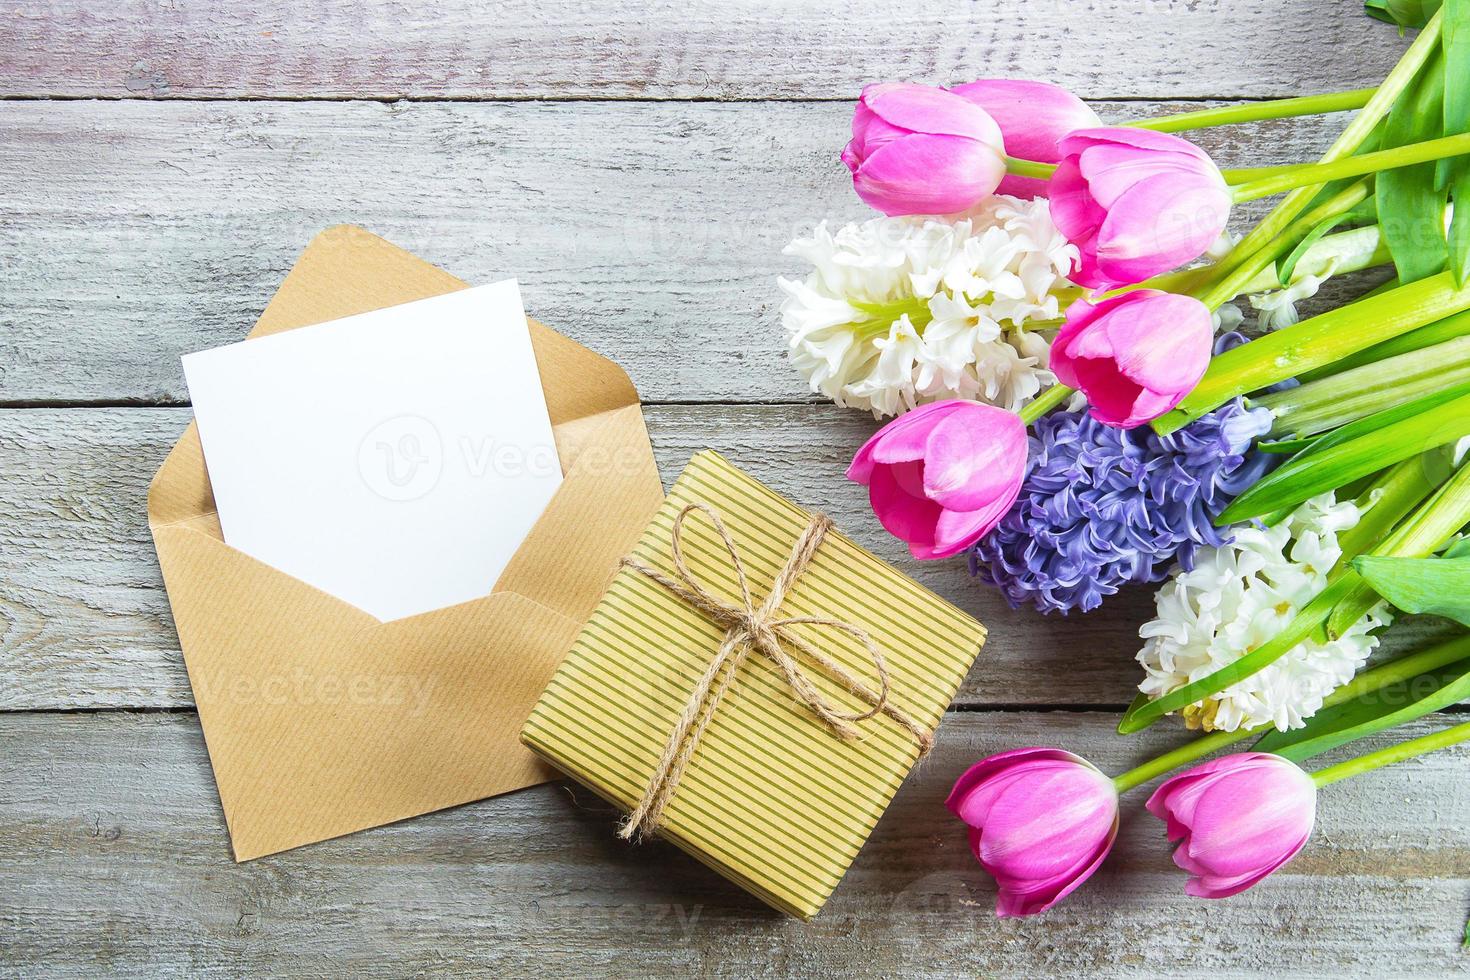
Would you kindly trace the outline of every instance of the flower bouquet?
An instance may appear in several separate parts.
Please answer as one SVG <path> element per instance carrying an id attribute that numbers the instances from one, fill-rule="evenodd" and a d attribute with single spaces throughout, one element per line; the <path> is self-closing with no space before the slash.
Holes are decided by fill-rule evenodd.
<path id="1" fill-rule="evenodd" d="M 1042 913 L 1085 881 L 1105 858 L 1119 829 L 1118 795 L 1247 739 L 1251 750 L 1196 765 L 1162 783 L 1146 807 L 1164 822 L 1191 895 L 1220 899 L 1256 885 L 1307 844 L 1321 786 L 1470 738 L 1466 723 L 1311 772 L 1302 765 L 1319 754 L 1457 703 L 1470 695 L 1470 637 L 1369 665 L 1383 633 L 1400 613 L 1432 613 L 1470 625 L 1470 463 L 1470 0 L 1402 6 L 1369 0 L 1370 14 L 1421 30 L 1377 88 L 1218 108 L 1105 126 L 1081 99 L 1047 82 L 985 79 L 949 88 L 885 82 L 863 90 L 842 156 L 859 197 L 883 216 L 833 229 L 822 222 L 786 250 L 812 267 L 803 278 L 780 281 L 790 360 L 818 393 L 890 421 L 857 452 L 847 475 L 867 487 L 877 519 L 921 560 L 964 559 L 979 583 L 1043 614 L 1088 613 L 1128 583 L 1158 583 L 1155 616 L 1141 627 L 1139 695 L 1118 726 L 1127 735 L 1174 714 L 1203 736 L 1130 772 L 1111 777 L 1061 749 L 1025 748 L 980 761 L 958 780 L 948 806 L 969 828 L 975 857 L 999 881 L 998 915 Z M 1354 113 L 1322 159 L 1288 166 L 1223 168 L 1179 133 L 1204 127 L 1345 111 Z M 1303 319 L 1296 308 L 1332 277 L 1355 299 Z M 1227 230 L 1235 205 L 1272 197 L 1275 206 L 1240 237 Z"/>

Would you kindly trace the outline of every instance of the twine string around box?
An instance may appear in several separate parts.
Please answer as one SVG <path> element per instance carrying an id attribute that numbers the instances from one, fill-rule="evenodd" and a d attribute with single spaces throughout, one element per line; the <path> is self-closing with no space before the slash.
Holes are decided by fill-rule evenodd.
<path id="1" fill-rule="evenodd" d="M 825 514 L 815 513 L 797 540 L 765 599 L 757 606 L 753 598 L 742 558 L 718 513 L 705 503 L 685 505 L 673 522 L 670 547 L 677 579 L 631 555 L 620 563 L 663 586 L 726 630 L 722 643 L 686 702 L 640 801 L 620 829 L 622 839 L 653 834 L 712 718 L 745 660 L 754 650 L 777 667 L 796 700 L 808 707 L 836 737 L 851 741 L 860 734 L 856 724 L 882 713 L 914 735 L 922 757 L 932 748 L 933 734 L 889 702 L 890 680 L 885 659 L 871 636 L 863 628 L 844 620 L 819 616 L 776 617 L 784 598 L 812 560 L 833 523 Z M 696 510 L 707 516 L 722 540 L 739 584 L 739 601 L 730 602 L 713 593 L 692 573 L 685 562 L 682 541 L 685 520 Z M 821 626 L 845 632 L 857 639 L 870 655 L 880 687 L 875 691 L 791 630 L 798 625 Z M 786 648 L 790 647 L 870 707 L 864 711 L 844 711 L 825 697 Z"/>

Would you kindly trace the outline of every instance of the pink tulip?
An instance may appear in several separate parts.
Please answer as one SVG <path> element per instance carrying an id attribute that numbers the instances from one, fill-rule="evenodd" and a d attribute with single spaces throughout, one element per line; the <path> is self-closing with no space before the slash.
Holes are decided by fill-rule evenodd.
<path id="1" fill-rule="evenodd" d="M 915 558 L 934 559 L 958 554 L 988 532 L 1001 520 L 1019 495 L 1029 449 L 1025 426 L 1015 414 L 989 405 L 963 400 L 949 400 L 921 406 L 888 423 L 859 450 L 846 473 L 849 479 L 869 487 L 870 501 L 878 520 L 891 533 L 907 543 Z"/>
<path id="2" fill-rule="evenodd" d="M 1177 775 L 1163 783 L 1147 803 L 1148 811 L 1166 822 L 1168 839 L 1180 842 L 1174 854 L 1175 863 L 1191 875 L 1185 892 L 1199 898 L 1225 898 L 1249 889 L 1288 862 L 1303 848 L 1311 833 L 1315 819 L 1316 787 L 1311 777 L 1294 764 L 1278 756 L 1260 753 L 1245 753 L 1223 757 Z"/>
<path id="3" fill-rule="evenodd" d="M 1050 350 L 1049 368 L 1063 384 L 1081 390 L 1088 399 L 1092 416 L 1104 424 L 1125 428 L 1140 426 L 1170 411 L 1195 387 L 1207 368 L 1212 351 L 1213 325 L 1210 311 L 1193 297 L 1140 288 L 1093 304 L 1083 300 L 1073 301 Z"/>
<path id="4" fill-rule="evenodd" d="M 1044 748 L 1026 748 L 995 755 L 971 767 L 956 783 L 945 805 L 970 827 L 970 843 L 977 860 L 999 885 L 996 913 L 1002 917 L 1034 915 L 1046 911 L 1089 879 L 1110 851 L 1118 834 L 1118 794 L 1111 779 L 1080 757 L 1064 751 Z"/>
<path id="5" fill-rule="evenodd" d="M 1092 289 L 1137 283 L 1199 258 L 1219 237 L 1228 220 L 1232 197 L 1224 178 L 1209 156 L 1189 142 L 1173 135 L 1137 129 L 1103 127 L 1072 132 L 1060 141 L 1061 157 L 1049 190 L 1051 214 L 1057 228 L 1079 248 L 1080 259 L 1072 281 Z"/>
<path id="6" fill-rule="evenodd" d="M 887 215 L 946 214 L 967 210 L 993 193 L 1005 174 L 1004 146 L 1000 128 L 982 108 L 941 88 L 905 83 L 883 83 L 865 87 L 852 117 L 852 139 L 840 156 L 853 174 L 854 188 L 864 202 Z"/>
<path id="7" fill-rule="evenodd" d="M 1072 131 L 1101 126 L 1096 113 L 1080 99 L 1062 87 L 1044 82 L 1013 79 L 983 79 L 953 87 L 949 90 L 982 107 L 1000 127 L 1006 151 L 1012 157 L 1054 164 L 1061 159 L 1060 140 Z M 1044 179 L 1008 175 L 999 183 L 998 192 L 1028 199 L 1047 194 L 1048 182 Z"/>

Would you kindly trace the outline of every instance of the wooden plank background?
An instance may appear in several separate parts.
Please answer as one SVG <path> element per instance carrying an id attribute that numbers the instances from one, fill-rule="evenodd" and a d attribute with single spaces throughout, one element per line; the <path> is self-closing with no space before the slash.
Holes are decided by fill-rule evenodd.
<path id="1" fill-rule="evenodd" d="M 1152 606 L 1148 590 L 1132 590 L 1085 619 L 1014 613 L 972 581 L 961 562 L 915 564 L 876 525 L 841 470 L 873 420 L 815 401 L 783 360 L 774 277 L 800 271 L 779 248 L 815 220 L 862 217 L 837 160 L 856 90 L 872 79 L 954 82 L 991 74 L 1054 78 L 1093 100 L 1105 119 L 1370 84 L 1387 71 L 1406 42 L 1344 0 L 1054 0 L 1050 2 L 634 2 L 463 0 L 422 7 L 397 0 L 310 3 L 0 0 L 0 976 L 319 975 L 1018 975 L 1470 974 L 1459 943 L 1470 902 L 1470 752 L 1452 751 L 1325 791 L 1316 840 L 1283 876 L 1224 904 L 1188 900 L 1156 826 L 1130 797 L 1121 849 L 1093 883 L 1042 921 L 995 922 L 992 887 L 967 856 L 962 830 L 938 805 L 952 779 L 973 759 L 1017 744 L 1063 744 L 1115 772 L 1184 737 L 1174 725 L 1122 740 L 1110 728 L 1136 681 L 1136 629 Z M 715 447 L 797 501 L 825 506 L 856 538 L 985 620 L 993 638 L 942 729 L 941 747 L 907 786 L 827 911 L 809 926 L 779 918 L 668 848 L 616 844 L 611 813 L 572 787 L 548 786 L 236 867 L 232 861 L 144 516 L 146 482 L 190 417 L 177 355 L 241 337 L 310 236 L 344 220 L 364 225 L 473 282 L 516 274 L 534 314 L 626 366 L 639 386 L 666 481 L 698 447 Z M 1342 117 L 1207 132 L 1200 142 L 1229 165 L 1305 159 L 1329 141 Z M 1447 633 L 1444 624 L 1421 620 L 1397 633 L 1399 646 Z"/>

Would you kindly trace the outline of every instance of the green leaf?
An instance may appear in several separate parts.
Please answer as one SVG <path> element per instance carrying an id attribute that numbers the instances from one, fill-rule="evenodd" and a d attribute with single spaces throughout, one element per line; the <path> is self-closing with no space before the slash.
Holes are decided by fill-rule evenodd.
<path id="1" fill-rule="evenodd" d="M 1263 442 L 1258 442 L 1255 448 L 1260 452 L 1275 454 L 1294 454 L 1312 445 L 1319 437 L 1313 436 L 1292 439 Z"/>
<path id="2" fill-rule="evenodd" d="M 1470 275 L 1470 170 L 1459 176 L 1450 187 L 1451 196 L 1457 205 L 1453 213 L 1448 234 L 1448 243 L 1450 259 L 1450 268 L 1458 284 L 1463 284 Z"/>
<path id="3" fill-rule="evenodd" d="M 1298 380 L 1305 383 L 1391 357 L 1425 348 L 1462 336 L 1470 335 L 1470 311 L 1462 311 L 1375 345 L 1343 358 L 1336 362 L 1300 375 Z M 1470 209 L 1466 209 L 1466 220 L 1470 222 Z"/>
<path id="4" fill-rule="evenodd" d="M 1470 627 L 1470 557 L 1396 558 L 1364 555 L 1352 560 L 1351 565 L 1377 594 L 1404 612 L 1443 616 Z"/>
<path id="5" fill-rule="evenodd" d="M 1321 710 L 1307 721 L 1305 727 L 1285 732 L 1271 731 L 1256 742 L 1252 750 L 1272 753 L 1299 763 L 1352 741 L 1397 726 L 1458 703 L 1470 696 L 1470 660 L 1464 660 L 1441 669 Z"/>
<path id="6" fill-rule="evenodd" d="M 1436 164 L 1430 163 L 1381 171 L 1375 178 L 1375 198 L 1379 214 L 1389 218 L 1381 223 L 1383 237 L 1402 283 L 1414 282 L 1443 270 L 1448 262 L 1448 254 L 1443 225 L 1444 209 L 1448 199 L 1447 187 L 1437 182 Z M 1443 136 L 1445 77 L 1443 53 L 1437 51 L 1410 87 L 1398 98 L 1389 114 L 1383 140 L 1386 149 Z"/>
<path id="7" fill-rule="evenodd" d="M 1470 382 L 1462 382 L 1437 392 L 1425 395 L 1342 426 L 1328 433 L 1310 438 L 1300 452 L 1300 456 L 1330 448 L 1382 429 L 1386 426 L 1433 410 L 1470 392 Z"/>
<path id="8" fill-rule="evenodd" d="M 1408 28 L 1423 28 L 1432 15 L 1440 8 L 1441 0 L 1364 0 L 1365 11 L 1369 16 L 1384 22 L 1397 25 L 1401 34 Z"/>
<path id="9" fill-rule="evenodd" d="M 1290 286 L 1292 275 L 1297 264 L 1310 248 L 1330 231 L 1348 219 L 1348 212 L 1328 217 L 1317 224 L 1287 256 L 1278 263 L 1278 280 L 1282 287 Z"/>
<path id="10" fill-rule="evenodd" d="M 1320 438 L 1236 498 L 1215 520 L 1216 526 L 1226 526 L 1300 504 L 1310 498 L 1376 472 L 1409 457 L 1470 434 L 1470 393 L 1436 403 L 1445 393 L 1441 392 L 1354 422 Z"/>
<path id="11" fill-rule="evenodd" d="M 1441 47 L 1443 54 L 1445 77 L 1442 116 L 1443 135 L 1454 135 L 1470 132 L 1470 0 L 1447 0 L 1443 7 Z M 1470 157 L 1460 156 L 1439 161 L 1436 171 L 1437 182 L 1457 204 L 1448 235 L 1448 251 L 1449 267 L 1458 283 L 1464 283 L 1470 272 Z"/>

